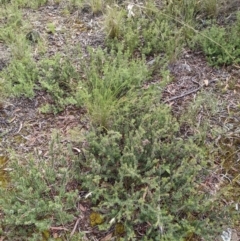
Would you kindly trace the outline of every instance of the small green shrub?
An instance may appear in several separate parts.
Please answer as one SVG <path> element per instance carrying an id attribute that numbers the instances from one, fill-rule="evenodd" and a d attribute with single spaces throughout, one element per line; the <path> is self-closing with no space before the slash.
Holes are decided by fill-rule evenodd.
<path id="1" fill-rule="evenodd" d="M 87 3 L 88 4 L 90 5 L 91 9 L 93 14 L 97 14 L 103 11 L 103 2 L 105 1 L 101 0 L 88 0 Z"/>
<path id="2" fill-rule="evenodd" d="M 99 125 L 108 128 L 113 119 L 113 113 L 118 107 L 120 102 L 123 101 L 128 92 L 133 89 L 141 86 L 141 84 L 147 80 L 150 74 L 145 63 L 144 58 L 137 60 L 130 59 L 130 53 L 122 51 L 122 47 L 119 47 L 119 49 L 115 51 L 113 50 L 109 53 L 104 50 L 98 49 L 95 51 L 90 50 L 90 58 L 88 61 L 82 62 L 82 70 L 87 80 L 79 82 L 76 94 L 77 105 L 86 106 L 91 118 L 93 124 Z"/>
<path id="3" fill-rule="evenodd" d="M 199 35 L 199 43 L 204 53 L 206 54 L 208 62 L 212 65 L 231 64 L 234 60 L 231 54 L 234 47 L 230 41 L 229 40 L 229 36 L 224 28 L 216 27 L 218 26 L 214 26 L 209 29 L 203 30 L 203 34 L 207 36 L 207 38 L 204 36 Z"/>
<path id="4" fill-rule="evenodd" d="M 46 28 L 47 26 L 47 32 L 53 34 L 56 32 L 56 28 L 55 24 L 50 22 L 51 23 L 47 23 Z"/>
<path id="5" fill-rule="evenodd" d="M 21 96 L 32 97 L 34 96 L 34 92 L 35 84 L 38 78 L 38 70 L 35 62 L 29 57 L 20 60 L 16 59 L 12 60 L 8 67 L 3 70 L 0 75 L 4 82 L 4 88 L 5 90 L 8 95 Z"/>
<path id="6" fill-rule="evenodd" d="M 17 8 L 19 7 L 13 4 L 9 4 L 11 5 L 6 5 L 8 6 L 4 8 L 0 8 L 0 18 L 1 22 L 0 33 L 0 40 L 5 42 L 6 43 L 11 43 L 15 41 L 17 38 L 18 40 L 17 35 L 21 34 L 23 27 L 25 24 L 25 23 L 22 18 L 22 13 L 20 9 Z"/>
<path id="7" fill-rule="evenodd" d="M 40 240 L 41 234 L 43 231 L 48 230 L 51 226 L 64 225 L 70 222 L 72 222 L 77 211 L 75 206 L 78 196 L 78 190 L 67 190 L 70 186 L 68 185 L 72 180 L 71 172 L 68 166 L 66 165 L 68 157 L 61 149 L 59 142 L 55 138 L 55 142 L 52 142 L 50 150 L 50 160 L 38 159 L 29 156 L 25 159 L 18 157 L 12 157 L 11 162 L 7 164 L 12 168 L 12 172 L 10 174 L 10 186 L 6 188 L 0 187 L 0 204 L 2 216 L 0 221 L 0 225 L 4 232 L 4 236 L 8 238 L 8 240 Z M 36 239 L 30 239 L 34 232 L 35 237 L 39 237 Z"/>
<path id="8" fill-rule="evenodd" d="M 12 0 L 12 4 L 13 4 L 19 7 L 29 7 L 35 9 L 36 9 L 41 6 L 45 5 L 47 2 L 47 0 L 34 0 L 30 1 L 24 0 Z"/>
<path id="9" fill-rule="evenodd" d="M 202 92 L 198 94 L 198 95 L 190 105 L 186 107 L 179 117 L 179 121 L 180 125 L 182 125 L 185 130 L 189 127 L 189 132 L 187 133 L 193 133 L 194 137 L 199 144 L 204 143 L 207 139 L 209 135 L 214 136 L 214 132 L 218 129 L 217 128 L 213 128 L 209 129 L 209 126 L 213 125 L 212 124 L 212 119 L 211 117 L 217 114 L 219 110 L 219 108 L 217 105 L 217 101 L 216 94 L 211 92 L 210 93 L 206 91 L 202 91 Z M 199 120 L 201 115 L 201 121 Z"/>
<path id="10" fill-rule="evenodd" d="M 107 44 L 111 45 L 113 43 L 117 42 L 116 38 L 123 44 L 125 49 L 126 49 L 132 54 L 139 52 L 142 54 L 149 55 L 166 54 L 166 57 L 172 60 L 172 59 L 176 58 L 181 48 L 183 42 L 183 38 L 181 36 L 181 28 L 178 29 L 171 19 L 169 19 L 166 15 L 160 14 L 162 10 L 155 8 L 143 8 L 137 9 L 132 9 L 135 15 L 131 17 L 127 17 L 127 13 L 120 9 L 117 13 L 112 13 L 112 17 L 107 16 L 106 20 L 110 21 L 111 18 L 114 21 L 106 23 L 107 29 Z M 115 17 L 121 15 L 119 22 Z M 123 14 L 121 14 L 121 10 Z"/>
<path id="11" fill-rule="evenodd" d="M 225 0 L 201 0 L 197 1 L 187 0 L 181 1 L 177 0 L 173 0 L 168 2 L 164 8 L 164 11 L 174 17 L 190 25 L 194 24 L 194 23 L 197 19 L 210 19 L 210 18 L 214 19 L 217 15 L 221 5 L 224 1 Z"/>
<path id="12" fill-rule="evenodd" d="M 121 38 L 124 30 L 124 19 L 126 14 L 124 10 L 119 7 L 110 7 L 108 6 L 106 10 L 106 12 L 104 16 L 104 29 L 108 38 Z"/>
<path id="13" fill-rule="evenodd" d="M 40 72 L 39 77 L 40 86 L 50 94 L 52 98 L 52 103 L 48 103 L 48 110 L 55 113 L 60 111 L 64 109 L 68 105 L 73 105 L 77 103 L 73 96 L 75 92 L 75 90 L 79 76 L 75 68 L 69 59 L 58 54 L 51 58 L 42 60 L 39 65 Z M 40 109 L 46 109 L 44 106 Z"/>
<path id="14" fill-rule="evenodd" d="M 197 35 L 196 40 L 197 45 L 199 45 L 207 57 L 208 62 L 212 65 L 228 65 L 234 63 L 240 63 L 240 41 L 238 37 L 239 32 L 240 28 L 240 15 L 238 12 L 237 20 L 231 27 L 225 28 L 214 25 L 211 27 L 202 31 L 201 33 Z"/>
<path id="15" fill-rule="evenodd" d="M 216 17 L 218 13 L 219 7 L 224 0 L 202 0 L 200 3 L 201 6 L 200 9 L 204 14 L 206 14 L 207 17 Z"/>
<path id="16" fill-rule="evenodd" d="M 197 12 L 198 12 L 201 5 L 201 1 L 196 1 L 186 0 L 182 1 L 176 0 L 172 0 L 166 5 L 164 9 L 168 15 L 173 16 L 178 19 L 184 22 L 189 24 L 193 22 Z M 209 0 L 211 1 L 213 0 Z"/>
<path id="17" fill-rule="evenodd" d="M 190 234 L 195 234 L 212 241 L 218 231 L 217 227 L 220 227 L 220 223 L 227 223 L 225 210 L 219 211 L 220 202 L 216 200 L 200 189 L 201 178 L 207 174 L 207 168 L 206 156 L 203 149 L 195 144 L 191 138 L 185 139 L 179 138 L 179 126 L 165 106 L 158 104 L 159 100 L 154 89 L 148 90 L 141 90 L 120 108 L 115 113 L 115 120 L 111 130 L 103 133 L 100 129 L 91 131 L 87 137 L 88 147 L 82 150 L 79 162 L 81 173 L 79 179 L 83 188 L 92 193 L 91 200 L 96 210 L 104 210 L 106 222 L 115 223 L 123 222 L 125 230 L 125 237 L 129 240 L 183 240 Z M 144 230 L 141 237 L 134 230 L 135 226 L 148 224 L 148 228 Z"/>

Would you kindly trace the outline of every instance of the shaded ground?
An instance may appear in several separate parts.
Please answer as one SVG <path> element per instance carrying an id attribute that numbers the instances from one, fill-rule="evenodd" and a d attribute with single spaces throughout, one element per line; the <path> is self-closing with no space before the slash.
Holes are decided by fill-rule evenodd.
<path id="1" fill-rule="evenodd" d="M 210 118 L 209 124 L 213 127 L 223 127 L 224 132 L 219 134 L 218 138 L 213 140 L 209 132 L 208 141 L 214 141 L 216 146 L 222 145 L 222 152 L 219 156 L 219 160 L 212 160 L 217 164 L 222 165 L 217 170 L 218 184 L 233 182 L 240 171 L 240 83 L 240 67 L 217 68 L 209 67 L 201 53 L 196 53 L 186 50 L 178 60 L 170 65 L 169 70 L 174 80 L 165 88 L 162 101 L 171 106 L 175 116 L 179 118 L 181 114 L 187 109 L 189 105 L 195 102 L 196 98 L 199 93 L 207 93 L 208 102 L 212 95 L 217 101 L 217 110 L 213 118 L 208 115 L 208 111 L 203 104 L 197 115 L 197 121 L 200 123 L 202 119 Z M 55 130 L 60 131 L 62 142 L 69 143 L 74 143 L 74 137 L 71 133 L 72 128 L 84 133 L 88 128 L 88 121 L 85 111 L 77 108 L 71 107 L 66 108 L 63 112 L 56 115 L 44 115 L 40 113 L 38 108 L 44 103 L 48 102 L 50 98 L 45 92 L 38 92 L 33 99 L 20 98 L 3 101 L 0 107 L 0 135 L 1 141 L 0 152 L 6 156 L 9 148 L 13 148 L 18 154 L 25 155 L 32 151 L 40 155 L 48 157 L 48 148 L 52 133 Z M 72 10 L 72 14 L 68 15 L 64 15 L 64 6 L 55 5 L 42 7 L 38 10 L 24 9 L 24 19 L 28 20 L 31 24 L 33 29 L 39 32 L 47 49 L 46 53 L 41 56 L 36 46 L 34 59 L 46 58 L 58 52 L 64 53 L 69 56 L 74 56 L 74 51 L 78 43 L 83 51 L 89 46 L 95 47 L 104 46 L 104 35 L 100 22 L 103 16 L 94 16 L 90 13 L 86 12 Z M 103 238 L 109 234 L 103 233 L 99 234 L 97 230 L 90 227 L 88 223 L 90 207 L 87 203 L 79 203 L 79 208 L 82 214 L 69 230 L 75 231 L 79 228 L 86 231 L 91 235 L 98 236 L 98 238 Z M 10 57 L 9 50 L 0 42 L 0 70 L 7 66 L 7 62 Z M 235 193 L 232 198 L 238 200 L 240 193 L 240 183 L 234 181 Z M 184 135 L 188 135 L 191 132 L 197 131 L 197 129 L 187 127 L 182 130 Z M 210 185 L 214 183 L 211 180 L 205 185 L 213 191 L 218 187 Z M 232 241 L 238 241 L 240 238 L 235 231 L 235 236 L 232 236 Z M 49 31 L 49 23 L 53 23 L 55 27 L 53 32 Z M 77 59 L 74 59 L 75 64 L 77 65 Z M 76 151 L 78 147 L 73 145 Z"/>

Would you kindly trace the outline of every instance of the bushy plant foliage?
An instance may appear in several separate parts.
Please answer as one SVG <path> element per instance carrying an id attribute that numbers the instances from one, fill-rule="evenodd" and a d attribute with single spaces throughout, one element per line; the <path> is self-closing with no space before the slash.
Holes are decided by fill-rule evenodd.
<path id="1" fill-rule="evenodd" d="M 208 62 L 212 65 L 228 65 L 234 63 L 240 63 L 240 54 L 239 50 L 240 46 L 240 41 L 238 36 L 240 27 L 240 14 L 238 14 L 236 23 L 232 27 L 225 28 L 214 25 L 211 27 L 202 31 L 202 33 L 197 36 L 197 42 L 200 46 L 204 53 L 207 57 Z"/>
<path id="2" fill-rule="evenodd" d="M 81 66 L 85 76 L 86 80 L 78 83 L 76 94 L 77 105 L 86 106 L 93 122 L 93 124 L 102 126 L 108 128 L 109 125 L 113 118 L 113 112 L 119 107 L 119 103 L 124 100 L 130 90 L 138 87 L 149 78 L 150 73 L 145 63 L 144 58 L 140 59 L 130 59 L 130 54 L 126 51 L 124 51 L 120 45 L 117 51 L 113 50 L 109 53 L 107 51 L 99 49 L 94 51 L 90 50 L 89 49 L 90 57 L 89 61 L 82 61 Z"/>
<path id="3" fill-rule="evenodd" d="M 8 5 L 8 6 L 4 8 L 0 8 L 0 17 L 1 21 L 0 34 L 0 40 L 6 42 L 6 43 L 10 43 L 16 40 L 16 34 L 20 34 L 21 33 L 20 28 L 22 31 L 24 23 L 24 22 L 22 18 L 22 14 L 21 10 L 19 10 L 17 5 L 11 4 Z"/>
<path id="4" fill-rule="evenodd" d="M 11 2 L 15 5 L 22 7 L 26 7 L 37 8 L 44 5 L 45 3 L 46 5 L 47 0 L 35 0 L 31 1 L 23 0 L 14 0 Z"/>
<path id="5" fill-rule="evenodd" d="M 10 177 L 10 185 L 6 188 L 0 188 L 0 205 L 3 216 L 1 218 L 0 225 L 8 239 L 9 240 L 30 240 L 33 233 L 39 237 L 35 240 L 40 240 L 41 232 L 48 230 L 52 226 L 64 225 L 74 220 L 74 212 L 76 213 L 75 205 L 78 197 L 78 192 L 74 190 L 67 190 L 68 184 L 72 179 L 71 178 L 70 172 L 66 166 L 66 160 L 62 152 L 57 149 L 55 143 L 50 150 L 51 150 L 51 159 L 48 161 L 41 159 L 37 160 L 31 157 L 27 160 L 19 159 L 12 159 L 11 164 L 12 171 Z"/>
<path id="6" fill-rule="evenodd" d="M 57 112 L 62 110 L 66 106 L 72 104 L 72 105 L 77 103 L 73 96 L 77 85 L 77 81 L 79 77 L 75 68 L 68 58 L 57 54 L 49 59 L 42 60 L 39 67 L 40 71 L 39 80 L 42 89 L 46 90 L 52 97 L 52 104 L 49 111 Z"/>
<path id="7" fill-rule="evenodd" d="M 195 1 L 187 0 L 183 1 L 173 0 L 166 4 L 165 11 L 169 14 L 177 18 L 178 19 L 187 23 L 191 23 L 202 5 L 202 1 Z M 209 0 L 211 1 L 213 0 Z"/>
<path id="8" fill-rule="evenodd" d="M 33 97 L 34 95 L 34 90 L 38 76 L 38 70 L 36 65 L 30 57 L 27 57 L 20 60 L 18 59 L 14 59 L 7 68 L 2 71 L 1 76 L 4 81 L 4 87 L 6 92 L 15 96 L 20 96 Z"/>
<path id="9" fill-rule="evenodd" d="M 14 0 L 10 1 L 0 0 L 4 8 L 0 9 L 0 21 L 4 27 L 0 27 L 0 40 L 5 44 L 10 44 L 12 58 L 7 66 L 0 74 L 0 90 L 19 96 L 34 97 L 34 90 L 41 89 L 48 93 L 50 101 L 40 110 L 55 112 L 61 111 L 68 105 L 75 105 L 81 108 L 85 107 L 89 115 L 89 127 L 86 138 L 79 135 L 76 139 L 72 138 L 75 143 L 81 142 L 78 152 L 79 156 L 71 155 L 70 147 L 66 154 L 57 139 L 57 143 L 51 145 L 48 159 L 42 158 L 35 154 L 10 158 L 11 177 L 9 187 L 0 187 L 0 231 L 7 240 L 26 240 L 33 241 L 50 239 L 49 228 L 53 226 L 73 224 L 74 216 L 79 216 L 76 203 L 79 199 L 78 188 L 88 192 L 88 202 L 93 210 L 89 217 L 89 226 L 107 231 L 120 240 L 150 240 L 185 241 L 196 236 L 206 240 L 214 240 L 222 225 L 226 226 L 231 216 L 216 195 L 201 187 L 212 166 L 208 160 L 210 155 L 203 145 L 207 136 L 209 126 L 202 117 L 201 130 L 196 124 L 196 117 L 203 102 L 207 106 L 206 96 L 196 101 L 180 120 L 179 124 L 171 114 L 170 109 L 161 103 L 161 92 L 165 83 L 164 74 L 160 75 L 165 63 L 177 56 L 186 40 L 190 43 L 195 32 L 197 14 L 205 12 L 207 18 L 217 15 L 217 0 L 132 1 L 130 5 L 129 1 L 73 0 L 62 2 L 78 17 L 83 15 L 85 11 L 75 11 L 77 7 L 85 7 L 84 2 L 91 7 L 95 23 L 97 13 L 105 13 L 103 24 L 107 39 L 105 49 L 88 49 L 85 57 L 70 53 L 69 57 L 58 55 L 36 62 L 32 57 L 31 48 L 37 46 L 37 40 L 31 47 L 31 41 L 26 41 L 26 34 L 20 35 L 26 28 L 20 7 L 31 7 L 36 8 L 45 4 L 47 0 Z M 233 26 L 226 29 L 214 26 L 201 32 L 193 41 L 206 55 L 210 64 L 214 65 L 238 63 L 240 44 L 239 40 L 240 22 L 240 14 Z M 182 136 L 180 128 L 181 123 L 195 128 L 198 135 L 192 132 L 191 136 Z M 83 234 L 76 232 L 76 225 L 71 240 L 79 240 Z M 154 60 L 154 65 L 145 65 L 149 56 Z M 48 30 L 55 33 L 55 26 L 47 24 Z M 154 82 L 147 82 L 154 73 Z M 77 187 L 68 186 L 73 180 Z M 74 24 L 79 25 L 79 21 L 74 18 Z M 88 32 L 94 33 L 95 27 Z M 161 85 L 156 83 L 161 78 Z M 56 5 L 62 1 L 55 0 Z M 42 232 L 49 233 L 45 237 Z"/>
<path id="10" fill-rule="evenodd" d="M 209 196 L 199 189 L 200 176 L 205 174 L 205 168 L 207 164 L 204 151 L 190 139 L 179 138 L 179 127 L 167 108 L 157 102 L 157 98 L 149 98 L 154 96 L 152 90 L 141 91 L 118 112 L 112 129 L 106 132 L 94 130 L 87 136 L 88 147 L 84 149 L 80 158 L 80 169 L 82 173 L 79 177 L 82 187 L 92 193 L 92 202 L 97 210 L 105 210 L 105 217 L 108 221 L 123 222 L 125 227 L 127 240 L 182 240 L 191 233 L 197 234 L 210 240 L 217 229 L 211 230 L 217 222 L 225 222 L 224 216 L 214 209 L 215 203 L 211 202 Z M 134 232 L 134 228 L 138 225 L 147 225 L 142 236 Z"/>
<path id="11" fill-rule="evenodd" d="M 172 56 L 176 54 L 182 43 L 182 38 L 180 38 L 180 29 L 176 28 L 176 26 L 165 14 L 161 14 L 161 9 L 156 7 L 154 3 L 150 4 L 145 3 L 146 6 L 138 5 L 139 4 L 134 5 L 132 9 L 133 15 L 131 16 L 122 8 L 118 9 L 117 13 L 113 13 L 117 10 L 115 8 L 111 9 L 106 13 L 105 20 L 104 24 L 108 39 L 107 43 L 111 42 L 111 44 L 115 41 L 121 41 L 124 46 L 131 53 L 135 53 L 137 50 L 146 55 L 151 55 L 155 54 L 164 53 L 171 58 Z M 114 38 L 116 40 L 111 40 Z"/>
<path id="12" fill-rule="evenodd" d="M 153 22 L 151 18 L 146 18 L 142 17 L 138 19 L 133 19 L 134 23 L 129 24 L 124 36 L 124 42 L 126 43 L 126 47 L 131 49 L 133 51 L 140 49 L 143 54 L 150 55 L 160 53 L 164 53 L 171 56 L 173 53 L 177 44 L 181 45 L 180 42 L 176 43 L 177 39 L 177 29 L 176 32 L 173 31 L 174 25 L 170 26 L 169 22 L 165 20 L 162 16 L 157 16 Z"/>
<path id="13" fill-rule="evenodd" d="M 108 38 L 120 38 L 123 33 L 123 29 L 125 16 L 125 11 L 124 11 L 118 7 L 113 7 L 113 8 L 108 6 L 107 10 L 106 8 L 106 13 L 104 16 L 104 29 Z"/>

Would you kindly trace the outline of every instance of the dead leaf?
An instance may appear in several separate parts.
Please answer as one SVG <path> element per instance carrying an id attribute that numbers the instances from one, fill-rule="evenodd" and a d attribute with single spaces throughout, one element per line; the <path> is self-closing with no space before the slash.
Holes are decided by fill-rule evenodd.
<path id="1" fill-rule="evenodd" d="M 79 205 L 79 209 L 83 212 L 85 212 L 87 208 L 80 204 Z"/>
<path id="2" fill-rule="evenodd" d="M 101 241 L 107 241 L 111 240 L 111 239 L 113 235 L 113 233 L 109 233 L 109 234 L 100 240 Z"/>
<path id="3" fill-rule="evenodd" d="M 209 85 L 209 81 L 206 79 L 204 80 L 203 81 L 206 87 L 207 86 Z"/>
<path id="4" fill-rule="evenodd" d="M 143 196 L 143 200 L 145 201 L 146 196 L 148 192 L 148 185 L 145 189 Z"/>

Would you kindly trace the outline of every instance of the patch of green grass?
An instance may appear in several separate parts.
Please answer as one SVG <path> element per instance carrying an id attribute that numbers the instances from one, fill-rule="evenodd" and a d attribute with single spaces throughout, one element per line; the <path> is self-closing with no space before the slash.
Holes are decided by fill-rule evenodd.
<path id="1" fill-rule="evenodd" d="M 144 5 L 132 4 L 131 10 L 119 6 L 114 8 L 109 8 L 105 15 L 104 27 L 106 32 L 107 42 L 110 46 L 114 43 L 118 44 L 118 41 L 122 43 L 128 51 L 133 54 L 138 53 L 144 54 L 149 56 L 161 54 L 164 54 L 166 59 L 168 58 L 172 60 L 176 59 L 182 48 L 184 39 L 182 36 L 182 31 L 172 20 L 170 14 L 165 12 L 154 4 L 153 3 L 149 5 L 147 3 Z"/>
<path id="2" fill-rule="evenodd" d="M 108 38 L 121 38 L 123 34 L 124 30 L 123 28 L 124 26 L 124 20 L 126 13 L 123 9 L 118 6 L 116 7 L 117 6 L 112 7 L 108 6 L 104 15 L 104 29 Z"/>
<path id="3" fill-rule="evenodd" d="M 95 14 L 101 13 L 103 11 L 104 1 L 102 0 L 88 0 L 87 3 L 88 4 L 90 5 L 92 13 Z"/>
<path id="4" fill-rule="evenodd" d="M 95 51 L 90 51 L 90 59 L 86 62 L 82 62 L 82 69 L 85 76 L 85 80 L 79 82 L 78 87 L 77 85 L 76 99 L 79 105 L 85 105 L 93 123 L 94 124 L 99 125 L 105 128 L 108 128 L 114 117 L 114 110 L 119 109 L 119 103 L 124 102 L 128 93 L 134 89 L 140 88 L 143 83 L 147 81 L 150 73 L 146 66 L 144 58 L 142 59 L 130 59 L 130 54 L 127 52 L 123 52 L 121 45 L 118 50 L 108 53 L 104 50 L 98 49 Z"/>
<path id="5" fill-rule="evenodd" d="M 23 29 L 26 25 L 22 18 L 22 13 L 20 9 L 15 5 L 12 4 L 8 5 L 4 8 L 0 8 L 0 17 L 1 21 L 0 34 L 0 40 L 8 44 L 14 42 L 17 38 L 20 33 L 21 35 L 21 33 Z"/>

